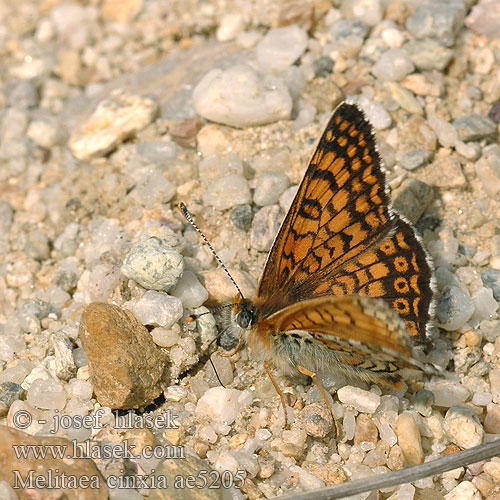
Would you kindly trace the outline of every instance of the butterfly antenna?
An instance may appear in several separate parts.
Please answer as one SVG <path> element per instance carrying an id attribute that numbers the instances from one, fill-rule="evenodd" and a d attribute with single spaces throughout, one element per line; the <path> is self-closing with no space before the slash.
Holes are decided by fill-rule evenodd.
<path id="1" fill-rule="evenodd" d="M 226 308 L 233 307 L 233 303 L 228 303 L 212 309 L 209 311 L 204 312 L 199 314 L 192 314 L 187 317 L 187 322 L 192 322 L 199 318 L 200 317 L 209 314 L 217 313 Z"/>
<path id="2" fill-rule="evenodd" d="M 202 231 L 198 228 L 186 206 L 183 202 L 178 202 L 178 208 L 179 210 L 185 218 L 191 225 L 201 236 L 205 243 L 208 247 L 214 256 L 216 260 L 221 267 L 229 278 L 237 290 L 242 299 L 245 299 L 238 285 L 229 272 L 227 268 L 219 257 L 209 241 Z"/>

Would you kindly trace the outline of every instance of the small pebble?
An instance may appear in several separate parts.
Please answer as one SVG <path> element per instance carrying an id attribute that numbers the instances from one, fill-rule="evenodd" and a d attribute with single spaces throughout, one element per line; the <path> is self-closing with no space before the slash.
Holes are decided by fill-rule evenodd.
<path id="1" fill-rule="evenodd" d="M 332 429 L 333 421 L 330 411 L 323 405 L 317 403 L 313 403 L 304 407 L 300 413 L 300 417 L 303 422 L 305 431 L 309 436 L 318 437 L 326 437 Z"/>
<path id="2" fill-rule="evenodd" d="M 458 406 L 453 406 L 446 413 L 443 426 L 446 433 L 450 440 L 462 449 L 469 449 L 482 443 L 484 435 L 484 431 L 474 411 L 469 408 Z"/>
<path id="3" fill-rule="evenodd" d="M 231 174 L 220 178 L 211 183 L 203 193 L 203 201 L 208 204 L 219 210 L 225 210 L 233 207 L 239 205 L 247 204 L 251 202 L 251 195 L 247 180 L 242 175 L 236 174 Z"/>
<path id="4" fill-rule="evenodd" d="M 408 412 L 404 412 L 398 416 L 396 426 L 396 434 L 398 438 L 398 443 L 403 453 L 407 465 L 418 465 L 424 461 L 424 455 L 421 442 L 421 437 L 413 415 Z"/>
<path id="5" fill-rule="evenodd" d="M 419 39 L 430 37 L 435 39 L 447 47 L 451 47 L 459 30 L 463 24 L 465 13 L 465 5 L 461 2 L 456 2 L 452 3 L 442 2 L 425 1 L 420 3 L 412 14 L 408 18 L 406 22 L 406 27 L 412 35 Z"/>
<path id="6" fill-rule="evenodd" d="M 419 148 L 410 151 L 404 155 L 400 162 L 401 166 L 405 169 L 411 171 L 416 169 L 426 164 L 431 160 L 432 156 L 432 152 L 428 151 L 424 149 Z"/>
<path id="7" fill-rule="evenodd" d="M 208 293 L 193 272 L 189 270 L 184 270 L 182 276 L 176 286 L 171 292 L 172 295 L 180 299 L 184 308 L 189 309 L 200 307 L 208 298 Z"/>
<path id="8" fill-rule="evenodd" d="M 493 296 L 496 301 L 500 301 L 500 270 L 496 269 L 486 269 L 481 271 L 481 278 L 484 285 L 492 290 Z"/>
<path id="9" fill-rule="evenodd" d="M 380 396 L 374 393 L 352 386 L 344 386 L 337 391 L 338 398 L 343 403 L 347 405 L 352 406 L 358 411 L 371 414 L 375 412 L 380 403 Z"/>
<path id="10" fill-rule="evenodd" d="M 470 391 L 465 387 L 456 382 L 445 380 L 436 380 L 438 381 L 429 382 L 425 387 L 434 394 L 434 404 L 441 407 L 448 408 L 459 405 L 467 401 L 470 396 Z"/>
<path id="11" fill-rule="evenodd" d="M 269 251 L 281 224 L 283 213 L 279 205 L 269 205 L 262 208 L 255 214 L 252 224 L 250 236 L 250 243 L 251 247 L 259 251 Z"/>
<path id="12" fill-rule="evenodd" d="M 250 393 L 246 391 L 239 391 L 235 389 L 231 389 L 220 387 L 212 387 L 198 401 L 196 408 L 196 414 L 207 417 L 218 422 L 223 422 L 229 425 L 233 423 L 241 412 L 252 400 Z"/>
<path id="13" fill-rule="evenodd" d="M 169 328 L 182 317 L 183 309 L 182 303 L 179 298 L 170 296 L 164 293 L 149 290 L 144 293 L 143 297 L 136 302 L 132 307 L 132 311 L 139 322 L 144 325 L 159 326 Z"/>
<path id="14" fill-rule="evenodd" d="M 403 49 L 417 69 L 421 71 L 439 70 L 440 71 L 444 70 L 454 55 L 454 51 L 451 49 L 446 47 L 434 40 L 429 38 L 426 38 L 421 40 L 409 40 L 403 47 Z"/>
<path id="15" fill-rule="evenodd" d="M 193 107 L 199 115 L 208 120 L 240 128 L 261 125 L 289 118 L 292 110 L 292 100 L 283 81 L 277 77 L 262 76 L 249 66 L 240 64 L 226 70 L 214 69 L 205 75 L 195 88 L 193 92 Z"/>
<path id="16" fill-rule="evenodd" d="M 324 77 L 331 73 L 332 73 L 333 66 L 334 62 L 329 56 L 322 56 L 313 61 L 314 70 L 316 76 L 320 77 Z"/>
<path id="17" fill-rule="evenodd" d="M 373 75 L 380 80 L 385 81 L 397 81 L 401 80 L 406 76 L 414 71 L 414 65 L 405 53 L 400 49 L 394 48 L 385 52 L 372 68 Z"/>
<path id="18" fill-rule="evenodd" d="M 125 256 L 121 270 L 124 275 L 140 284 L 144 288 L 154 290 L 171 291 L 178 283 L 184 270 L 184 260 L 181 254 L 176 250 L 168 245 L 162 240 L 156 237 L 151 237 L 135 245 Z"/>
<path id="19" fill-rule="evenodd" d="M 120 143 L 144 128 L 154 119 L 157 111 L 156 103 L 149 98 L 145 98 L 115 90 L 110 99 L 100 102 L 92 115 L 82 127 L 71 135 L 68 144 L 71 151 L 75 157 L 82 161 L 97 156 L 103 156 L 114 148 Z"/>
<path id="20" fill-rule="evenodd" d="M 468 481 L 462 481 L 448 493 L 444 497 L 445 500 L 480 500 L 483 498 L 476 487 L 472 482 Z"/>
<path id="21" fill-rule="evenodd" d="M 263 206 L 272 205 L 278 203 L 280 197 L 289 186 L 289 179 L 287 175 L 278 171 L 265 171 L 258 176 L 255 181 L 256 185 L 254 193 L 254 203 L 259 206 Z"/>
<path id="22" fill-rule="evenodd" d="M 308 37 L 306 32 L 297 25 L 293 25 L 270 29 L 259 43 L 256 48 L 257 61 L 264 72 L 274 73 L 278 73 L 294 63 L 303 53 L 306 50 Z"/>
<path id="23" fill-rule="evenodd" d="M 496 133 L 496 128 L 494 123 L 490 120 L 478 114 L 470 114 L 453 121 L 453 125 L 457 130 L 459 139 L 464 142 L 481 140 Z"/>
<path id="24" fill-rule="evenodd" d="M 233 224 L 238 228 L 246 231 L 250 229 L 253 219 L 253 212 L 250 204 L 245 204 L 243 205 L 237 205 L 232 208 L 230 217 Z"/>
<path id="25" fill-rule="evenodd" d="M 453 331 L 462 327 L 471 317 L 474 312 L 474 305 L 469 295 L 465 292 L 453 285 L 446 285 L 438 299 L 436 307 L 436 318 L 442 328 L 448 331 Z"/>

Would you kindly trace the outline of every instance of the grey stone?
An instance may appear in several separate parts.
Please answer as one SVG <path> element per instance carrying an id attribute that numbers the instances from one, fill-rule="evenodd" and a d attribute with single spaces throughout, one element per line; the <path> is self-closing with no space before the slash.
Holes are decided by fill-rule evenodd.
<path id="1" fill-rule="evenodd" d="M 393 204 L 394 209 L 406 217 L 411 222 L 415 224 L 421 216 L 429 203 L 433 200 L 434 196 L 433 188 L 424 182 L 417 179 L 406 179 L 394 195 Z"/>
<path id="2" fill-rule="evenodd" d="M 451 285 L 447 285 L 443 289 L 436 305 L 436 319 L 441 327 L 448 331 L 456 330 L 464 325 L 471 317 L 474 312 L 474 306 L 468 293 L 464 292 L 459 288 Z"/>
<path id="3" fill-rule="evenodd" d="M 259 210 L 255 215 L 252 225 L 250 237 L 250 243 L 251 247 L 259 251 L 269 251 L 280 226 L 284 214 L 279 205 L 268 205 Z"/>
<path id="4" fill-rule="evenodd" d="M 232 208 L 230 217 L 233 224 L 240 229 L 247 231 L 251 227 L 253 218 L 253 214 L 251 206 L 248 203 L 243 205 L 238 205 Z"/>
<path id="5" fill-rule="evenodd" d="M 481 278 L 484 285 L 492 290 L 495 300 L 500 301 L 500 270 L 494 269 L 486 269 L 481 272 Z"/>
<path id="6" fill-rule="evenodd" d="M 413 63 L 420 71 L 431 70 L 435 69 L 440 71 L 447 67 L 455 52 L 452 49 L 445 47 L 433 39 L 426 38 L 421 40 L 409 40 L 403 47 L 403 49 Z"/>
<path id="7" fill-rule="evenodd" d="M 7 82 L 4 87 L 7 98 L 7 105 L 23 109 L 31 108 L 37 106 L 39 99 L 37 90 L 29 80 L 16 80 Z"/>
<path id="8" fill-rule="evenodd" d="M 409 171 L 414 170 L 424 165 L 429 162 L 432 158 L 433 154 L 432 152 L 422 148 L 417 148 L 406 153 L 403 157 L 400 162 L 401 167 Z"/>
<path id="9" fill-rule="evenodd" d="M 330 32 L 333 40 L 337 42 L 344 38 L 352 36 L 356 36 L 363 39 L 367 36 L 369 29 L 367 25 L 358 19 L 347 19 L 345 20 L 341 20 L 335 23 L 332 27 Z"/>
<path id="10" fill-rule="evenodd" d="M 453 124 L 456 128 L 458 132 L 460 140 L 467 142 L 468 141 L 476 141 L 492 135 L 496 133 L 496 128 L 494 123 L 490 120 L 478 114 L 474 113 L 460 118 L 454 121 Z"/>
<path id="11" fill-rule="evenodd" d="M 124 275 L 138 283 L 146 289 L 168 291 L 173 289 L 177 284 L 184 270 L 184 260 L 181 254 L 162 240 L 156 237 L 151 237 L 133 247 L 125 256 L 121 270 Z"/>
<path id="12" fill-rule="evenodd" d="M 316 76 L 320 77 L 324 77 L 331 73 L 333 68 L 333 60 L 328 56 L 322 56 L 317 59 L 313 61 L 313 65 Z"/>
<path id="13" fill-rule="evenodd" d="M 0 418 L 6 415 L 12 403 L 20 398 L 24 391 L 24 389 L 19 384 L 12 382 L 6 381 L 0 383 Z"/>
<path id="14" fill-rule="evenodd" d="M 463 0 L 433 0 L 424 2 L 417 6 L 413 14 L 409 16 L 406 22 L 406 27 L 411 34 L 419 39 L 429 37 L 434 38 L 447 47 L 451 47 L 454 43 L 458 31 L 462 28 L 466 10 Z"/>
<path id="15" fill-rule="evenodd" d="M 372 74 L 380 80 L 398 81 L 414 71 L 414 66 L 412 62 L 405 52 L 398 48 L 394 48 L 386 51 L 374 65 L 372 68 Z"/>

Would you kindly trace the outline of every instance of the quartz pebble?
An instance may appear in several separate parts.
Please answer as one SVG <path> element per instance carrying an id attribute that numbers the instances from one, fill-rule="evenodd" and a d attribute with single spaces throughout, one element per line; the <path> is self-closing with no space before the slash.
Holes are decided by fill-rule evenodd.
<path id="1" fill-rule="evenodd" d="M 446 413 L 443 426 L 446 433 L 450 440 L 462 449 L 467 449 L 481 444 L 483 440 L 484 432 L 474 411 L 469 408 L 458 406 L 453 406 Z"/>
<path id="2" fill-rule="evenodd" d="M 159 326 L 169 328 L 182 317 L 183 310 L 182 301 L 178 298 L 163 293 L 150 290 L 144 293 L 143 297 L 136 302 L 132 307 L 132 311 L 140 323 L 147 325 Z"/>
<path id="3" fill-rule="evenodd" d="M 236 65 L 226 70 L 214 69 L 207 73 L 194 89 L 193 94 L 193 107 L 200 116 L 212 121 L 240 128 L 271 123 L 275 121 L 289 118 L 292 108 L 292 100 L 283 81 L 277 77 L 265 76 L 258 75 L 249 65 Z"/>
<path id="4" fill-rule="evenodd" d="M 457 129 L 458 135 L 460 140 L 466 142 L 479 140 L 494 134 L 496 130 L 495 124 L 489 120 L 478 114 L 470 114 L 458 119 L 453 122 L 454 127 Z"/>
<path id="5" fill-rule="evenodd" d="M 252 225 L 250 236 L 250 243 L 251 247 L 259 251 L 267 251 L 270 249 L 282 221 L 283 213 L 279 205 L 269 205 L 262 208 L 255 214 Z"/>
<path id="6" fill-rule="evenodd" d="M 180 280 L 173 291 L 171 292 L 173 296 L 178 297 L 181 301 L 184 308 L 190 309 L 199 307 L 208 299 L 208 293 L 193 272 L 189 270 L 185 270 Z"/>
<path id="7" fill-rule="evenodd" d="M 260 206 L 264 206 L 276 204 L 279 200 L 280 197 L 289 186 L 289 180 L 287 175 L 281 172 L 275 171 L 265 171 L 256 178 L 256 186 L 254 194 L 254 203 Z"/>
<path id="8" fill-rule="evenodd" d="M 136 245 L 125 255 L 121 269 L 122 273 L 129 278 L 134 280 L 146 289 L 169 291 L 173 289 L 178 283 L 184 270 L 184 260 L 181 254 L 176 250 L 168 245 L 162 240 L 156 237 L 150 237 L 141 242 Z"/>
<path id="9" fill-rule="evenodd" d="M 264 72 L 278 73 L 294 63 L 303 53 L 307 46 L 307 33 L 296 25 L 270 29 L 259 43 L 256 48 L 257 61 Z"/>
<path id="10" fill-rule="evenodd" d="M 404 412 L 398 416 L 395 430 L 398 438 L 398 443 L 404 455 L 405 461 L 408 465 L 417 465 L 423 462 L 424 458 L 420 434 L 414 418 L 412 414 L 408 412 Z"/>
<path id="11" fill-rule="evenodd" d="M 456 382 L 445 380 L 437 380 L 428 383 L 426 388 L 434 394 L 434 401 L 436 406 L 448 408 L 450 407 L 459 405 L 465 402 L 470 396 L 470 391 L 465 387 Z"/>
<path id="12" fill-rule="evenodd" d="M 463 326 L 471 317 L 474 312 L 474 305 L 468 293 L 453 285 L 447 285 L 442 291 L 437 303 L 436 310 L 436 318 L 442 328 L 448 331 L 456 330 Z"/>
<path id="13" fill-rule="evenodd" d="M 483 498 L 480 493 L 476 487 L 472 482 L 468 481 L 462 481 L 448 493 L 444 497 L 445 500 L 480 500 Z"/>
<path id="14" fill-rule="evenodd" d="M 239 391 L 235 389 L 231 389 L 220 387 L 213 387 L 206 392 L 198 401 L 195 412 L 199 415 L 208 417 L 217 422 L 222 422 L 229 424 L 233 423 L 242 410 L 252 401 L 252 395 L 247 391 Z"/>
<path id="15" fill-rule="evenodd" d="M 240 205 L 251 203 L 251 195 L 247 180 L 242 175 L 236 174 L 230 174 L 216 180 L 207 187 L 203 194 L 203 201 L 208 204 L 219 210 L 225 210 Z"/>
<path id="16" fill-rule="evenodd" d="M 345 404 L 354 407 L 355 409 L 364 413 L 374 413 L 380 403 L 380 396 L 374 393 L 352 386 L 344 386 L 338 390 L 337 394 L 340 401 Z"/>
<path id="17" fill-rule="evenodd" d="M 399 81 L 414 71 L 414 65 L 405 53 L 400 49 L 394 48 L 385 52 L 372 68 L 372 74 L 380 80 L 384 80 Z"/>
<path id="18" fill-rule="evenodd" d="M 149 98 L 144 98 L 120 91 L 115 91 L 109 100 L 101 101 L 93 114 L 81 128 L 80 130 L 72 134 L 68 144 L 74 156 L 80 160 L 86 160 L 92 157 L 105 155 L 121 142 L 134 135 L 148 125 L 155 117 L 157 110 L 156 103 Z"/>

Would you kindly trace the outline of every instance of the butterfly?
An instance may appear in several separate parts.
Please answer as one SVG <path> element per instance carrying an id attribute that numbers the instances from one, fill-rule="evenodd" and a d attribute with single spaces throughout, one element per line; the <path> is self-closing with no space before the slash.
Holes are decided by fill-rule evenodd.
<path id="1" fill-rule="evenodd" d="M 317 372 L 340 372 L 348 377 L 397 388 L 402 387 L 403 373 L 406 368 L 422 368 L 422 364 L 414 358 L 415 346 L 424 342 L 429 323 L 433 292 L 431 262 L 411 224 L 391 207 L 385 176 L 377 150 L 373 129 L 356 104 L 342 103 L 334 112 L 321 137 L 293 201 L 271 248 L 254 297 L 248 299 L 239 291 L 229 308 L 223 309 L 227 349 L 232 347 L 230 339 L 238 339 L 237 349 L 247 341 L 255 358 L 263 360 L 270 376 L 269 363 L 288 375 L 306 374 L 315 380 Z M 282 395 L 271 377 L 284 404 Z"/>

